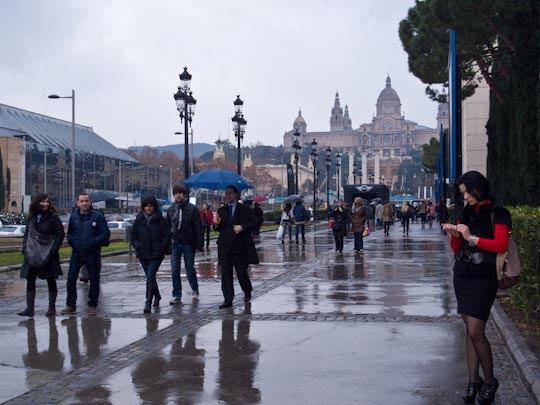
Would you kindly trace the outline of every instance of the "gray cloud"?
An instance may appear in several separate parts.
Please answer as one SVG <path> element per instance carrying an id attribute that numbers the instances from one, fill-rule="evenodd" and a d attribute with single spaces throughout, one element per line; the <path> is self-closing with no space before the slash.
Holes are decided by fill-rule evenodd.
<path id="1" fill-rule="evenodd" d="M 71 111 L 66 102 L 43 99 L 49 93 L 69 94 L 73 87 L 77 93 L 77 122 L 92 126 L 101 135 L 118 146 L 171 144 L 179 140 L 172 134 L 182 128 L 171 96 L 179 84 L 178 75 L 185 64 L 193 75 L 192 90 L 198 101 L 193 124 L 196 142 L 213 142 L 220 134 L 222 138 L 232 137 L 230 123 L 235 95 L 240 93 L 245 102 L 245 114 L 248 121 L 245 143 L 281 144 L 283 132 L 290 129 L 300 106 L 310 131 L 329 130 L 328 120 L 336 89 L 340 92 L 342 103 L 348 103 L 354 127 L 371 120 L 377 96 L 384 86 L 387 72 L 391 74 L 393 86 L 400 96 L 407 117 L 429 126 L 435 126 L 436 105 L 425 97 L 422 84 L 408 72 L 406 59 L 397 34 L 398 23 L 415 2 L 396 0 L 334 1 L 196 1 L 90 0 L 77 2 L 28 0 L 3 2 L 0 20 L 0 50 L 2 57 L 0 68 L 0 102 L 70 120 Z"/>

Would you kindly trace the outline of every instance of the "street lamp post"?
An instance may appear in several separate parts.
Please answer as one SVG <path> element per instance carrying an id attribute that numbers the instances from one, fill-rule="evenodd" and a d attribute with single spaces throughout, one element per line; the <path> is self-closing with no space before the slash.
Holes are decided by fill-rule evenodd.
<path id="1" fill-rule="evenodd" d="M 75 92 L 72 88 L 72 96 L 59 96 L 55 94 L 49 95 L 48 98 L 53 99 L 59 99 L 64 98 L 72 100 L 72 129 L 71 162 L 71 190 L 72 202 L 76 201 L 75 188 Z"/>
<path id="2" fill-rule="evenodd" d="M 315 215 L 315 213 L 317 205 L 316 184 L 316 168 L 318 155 L 317 148 L 317 143 L 315 139 L 311 142 L 311 147 L 312 147 L 310 155 L 313 167 L 313 211 Z"/>
<path id="3" fill-rule="evenodd" d="M 341 159 L 342 155 L 339 151 L 335 154 L 336 158 L 336 166 L 337 186 L 337 199 L 340 200 L 340 175 Z"/>
<path id="4" fill-rule="evenodd" d="M 192 122 L 196 103 L 196 99 L 192 96 L 192 92 L 190 90 L 190 83 L 192 75 L 188 73 L 186 66 L 183 71 L 179 76 L 182 85 L 178 87 L 178 91 L 173 96 L 175 100 L 181 121 L 184 122 L 184 175 L 186 180 L 190 175 L 189 152 L 189 126 Z"/>
<path id="5" fill-rule="evenodd" d="M 243 139 L 247 122 L 244 118 L 242 111 L 243 106 L 244 102 L 240 99 L 240 95 L 237 95 L 237 99 L 233 102 L 235 109 L 235 114 L 232 118 L 233 126 L 233 130 L 237 139 L 237 174 L 241 176 L 242 167 L 241 164 L 241 143 Z"/>
<path id="6" fill-rule="evenodd" d="M 295 194 L 299 194 L 299 176 L 298 167 L 299 155 L 302 148 L 300 144 L 300 135 L 301 135 L 297 128 L 293 134 L 293 141 L 292 148 L 294 149 L 294 153 L 295 169 L 296 170 L 295 177 Z"/>
<path id="7" fill-rule="evenodd" d="M 325 160 L 326 170 L 326 209 L 328 210 L 330 206 L 329 195 L 330 172 L 331 162 L 331 151 L 332 151 L 330 146 L 329 145 L 326 149 L 326 156 Z"/>
<path id="8" fill-rule="evenodd" d="M 126 213 L 129 212 L 129 193 L 128 188 L 131 184 L 130 176 L 126 176 L 125 178 L 125 182 L 126 200 Z"/>
<path id="9" fill-rule="evenodd" d="M 356 161 L 353 161 L 353 184 L 356 184 L 356 179 L 358 172 L 358 167 Z"/>

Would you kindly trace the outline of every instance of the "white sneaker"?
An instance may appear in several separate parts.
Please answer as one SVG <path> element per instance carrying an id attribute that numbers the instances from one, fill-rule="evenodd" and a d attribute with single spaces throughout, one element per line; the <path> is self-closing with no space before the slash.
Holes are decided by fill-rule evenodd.
<path id="1" fill-rule="evenodd" d="M 192 295 L 193 299 L 198 299 L 199 297 L 199 292 L 195 291 L 192 291 Z"/>
<path id="2" fill-rule="evenodd" d="M 175 297 L 169 301 L 170 305 L 174 305 L 182 303 L 181 302 L 181 298 L 179 297 Z"/>

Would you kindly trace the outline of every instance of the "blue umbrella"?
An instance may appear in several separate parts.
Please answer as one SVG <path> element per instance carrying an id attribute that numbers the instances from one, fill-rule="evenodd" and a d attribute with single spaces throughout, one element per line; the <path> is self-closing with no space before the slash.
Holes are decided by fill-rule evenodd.
<path id="1" fill-rule="evenodd" d="M 229 186 L 234 186 L 240 190 L 248 189 L 253 187 L 247 180 L 235 173 L 227 170 L 219 169 L 212 169 L 194 174 L 184 181 L 183 184 L 192 188 L 201 188 L 213 190 L 223 190 Z"/>

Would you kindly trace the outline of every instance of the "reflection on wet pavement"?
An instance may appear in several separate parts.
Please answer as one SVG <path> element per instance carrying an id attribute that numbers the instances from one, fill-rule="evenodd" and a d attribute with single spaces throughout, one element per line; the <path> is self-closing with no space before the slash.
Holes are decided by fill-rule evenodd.
<path id="1" fill-rule="evenodd" d="M 412 226 L 410 236 L 403 236 L 397 224 L 386 239 L 378 230 L 366 239 L 363 254 L 352 253 L 352 238 L 347 238 L 343 255 L 335 254 L 332 233 L 321 222 L 314 232 L 309 228 L 306 244 L 282 243 L 271 233 L 262 235 L 256 244 L 261 263 L 249 269 L 254 287 L 254 300 L 245 305 L 238 299 L 234 308 L 224 311 L 216 309 L 222 298 L 215 246 L 195 257 L 201 295 L 196 301 L 184 291 L 189 288 L 182 269 L 183 296 L 181 305 L 167 305 L 172 289 L 169 257 L 164 261 L 157 277 L 163 299 L 160 307 L 153 307 L 151 316 L 143 316 L 145 284 L 144 273 L 132 254 L 109 257 L 103 261 L 100 303 L 97 317 L 86 316 L 83 310 L 75 317 L 46 318 L 46 284 L 38 283 L 36 319 L 22 320 L 14 314 L 23 303 L 24 283 L 14 274 L 0 274 L 0 298 L 5 305 L 0 306 L 0 338 L 13 343 L 0 349 L 2 380 L 0 384 L 0 402 L 32 390 L 13 403 L 48 402 L 70 404 L 128 404 L 141 403 L 164 404 L 259 404 L 349 404 L 410 404 L 461 403 L 460 393 L 467 380 L 463 349 L 463 328 L 457 318 L 451 275 L 451 258 L 447 252 L 447 241 L 436 229 L 419 232 L 419 226 Z M 89 286 L 79 283 L 81 310 Z M 65 288 L 60 281 L 59 303 L 65 299 Z"/>
<path id="2" fill-rule="evenodd" d="M 3 377 L 0 381 L 0 401 L 4 401 L 53 379 L 58 375 L 79 367 L 143 337 L 146 331 L 139 326 L 148 323 L 143 319 L 114 319 L 114 329 L 110 318 L 97 317 L 71 317 L 67 318 L 53 317 L 37 317 L 24 320 L 16 319 L 3 319 L 0 328 L 0 340 L 11 343 L 1 349 L 2 364 L 0 369 Z M 150 319 L 150 328 L 154 331 L 171 325 L 171 320 Z"/>

